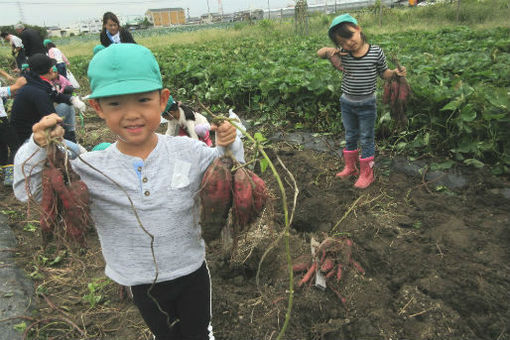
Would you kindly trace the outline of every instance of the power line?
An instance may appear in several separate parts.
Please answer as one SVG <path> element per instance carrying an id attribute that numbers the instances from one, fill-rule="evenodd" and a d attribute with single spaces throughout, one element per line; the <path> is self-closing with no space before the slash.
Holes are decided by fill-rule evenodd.
<path id="1" fill-rule="evenodd" d="M 114 5 L 137 4 L 142 4 L 151 3 L 168 2 L 164 0 L 147 0 L 143 1 L 135 1 L 105 2 L 89 2 L 71 3 L 67 1 L 61 2 L 30 2 L 12 1 L 2 2 L 2 5 L 56 5 L 75 6 L 103 5 Z"/>

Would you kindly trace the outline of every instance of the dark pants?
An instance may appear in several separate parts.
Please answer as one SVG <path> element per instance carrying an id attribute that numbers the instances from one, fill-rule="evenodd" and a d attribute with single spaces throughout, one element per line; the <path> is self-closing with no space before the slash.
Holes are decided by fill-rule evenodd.
<path id="1" fill-rule="evenodd" d="M 57 63 L 56 65 L 58 73 L 64 77 L 67 78 L 67 74 L 66 65 L 65 63 Z"/>
<path id="2" fill-rule="evenodd" d="M 212 337 L 212 328 L 210 328 L 211 310 L 211 299 L 210 278 L 208 269 L 205 262 L 198 270 L 186 276 L 173 280 L 155 284 L 149 293 L 158 303 L 162 310 L 169 314 L 169 321 L 165 314 L 160 311 L 157 305 L 148 293 L 151 284 L 132 286 L 133 301 L 138 308 L 144 320 L 158 340 L 208 340 L 210 332 Z"/>
<path id="3" fill-rule="evenodd" d="M 24 64 L 28 63 L 27 59 L 23 50 L 22 50 L 16 55 L 15 59 L 16 59 L 17 68 L 21 70 L 23 64 Z"/>
<path id="4" fill-rule="evenodd" d="M 14 156 L 16 152 L 20 146 L 17 136 L 15 132 L 11 127 L 9 121 L 7 117 L 0 117 L 0 165 L 5 165 L 13 163 Z M 10 153 L 8 152 L 10 148 Z"/>

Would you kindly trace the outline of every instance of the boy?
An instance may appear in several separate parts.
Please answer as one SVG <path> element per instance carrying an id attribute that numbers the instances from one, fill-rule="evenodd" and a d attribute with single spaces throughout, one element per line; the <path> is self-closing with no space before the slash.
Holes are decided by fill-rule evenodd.
<path id="1" fill-rule="evenodd" d="M 204 143 L 185 137 L 172 137 L 154 133 L 160 124 L 160 116 L 166 105 L 170 94 L 168 89 L 163 89 L 159 67 L 152 53 L 144 46 L 133 44 L 114 44 L 94 56 L 89 65 L 88 74 L 91 86 L 90 104 L 117 137 L 117 141 L 105 150 L 86 153 L 80 157 L 102 173 L 78 159 L 72 161 L 72 166 L 89 188 L 91 200 L 91 214 L 97 230 L 106 265 L 105 274 L 119 284 L 131 287 L 134 302 L 156 339 L 214 339 L 211 326 L 210 279 L 205 260 L 205 244 L 200 234 L 198 193 L 203 174 L 212 161 L 223 154 L 225 146 L 229 146 L 238 160 L 244 162 L 243 146 L 235 128 L 228 122 L 212 127 L 216 132 L 218 148 L 209 148 Z M 34 125 L 32 138 L 18 150 L 15 162 L 15 194 L 19 200 L 28 200 L 21 166 L 27 174 L 31 173 L 30 185 L 34 193 L 40 182 L 41 161 L 46 156 L 43 147 L 47 143 L 44 131 L 52 127 L 51 137 L 62 137 L 63 129 L 56 124 L 62 120 L 55 114 L 50 114 Z M 154 259 L 151 250 L 151 237 L 153 241 Z M 153 280 L 158 281 L 151 290 Z"/>

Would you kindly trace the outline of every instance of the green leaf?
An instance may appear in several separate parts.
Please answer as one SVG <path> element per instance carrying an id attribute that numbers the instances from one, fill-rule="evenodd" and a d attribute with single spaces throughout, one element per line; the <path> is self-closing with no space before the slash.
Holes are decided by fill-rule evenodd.
<path id="1" fill-rule="evenodd" d="M 26 330 L 27 326 L 25 322 L 24 321 L 20 323 L 14 325 L 13 327 L 16 331 L 23 332 Z"/>
<path id="2" fill-rule="evenodd" d="M 463 121 L 470 122 L 474 120 L 476 118 L 477 114 L 472 105 L 469 104 L 467 105 L 461 109 L 461 111 L 460 115 Z"/>
<path id="3" fill-rule="evenodd" d="M 457 110 L 460 106 L 461 102 L 457 100 L 455 100 L 450 102 L 441 108 L 440 111 L 453 111 Z"/>
<path id="4" fill-rule="evenodd" d="M 262 143 L 266 141 L 267 140 L 260 132 L 256 132 L 253 136 L 256 141 L 260 143 Z"/>
<path id="5" fill-rule="evenodd" d="M 260 165 L 261 172 L 264 173 L 266 170 L 269 164 L 269 162 L 264 158 L 265 159 L 260 159 L 259 163 Z"/>
<path id="6" fill-rule="evenodd" d="M 464 160 L 464 162 L 466 165 L 470 165 L 475 167 L 476 168 L 480 168 L 484 167 L 484 163 L 478 160 L 474 159 L 468 159 Z"/>
<path id="7" fill-rule="evenodd" d="M 444 170 L 450 169 L 455 163 L 455 162 L 451 160 L 447 160 L 447 161 L 439 163 L 432 163 L 430 167 L 430 169 L 431 171 Z"/>

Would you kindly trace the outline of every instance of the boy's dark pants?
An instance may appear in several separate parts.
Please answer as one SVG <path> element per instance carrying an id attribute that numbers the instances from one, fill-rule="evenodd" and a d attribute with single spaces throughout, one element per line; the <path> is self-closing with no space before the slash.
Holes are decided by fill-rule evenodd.
<path id="1" fill-rule="evenodd" d="M 178 320 L 172 328 L 168 328 L 167 318 L 158 308 L 158 307 L 147 293 L 152 284 L 144 284 L 131 287 L 134 301 L 147 325 L 158 340 L 207 340 L 211 315 L 211 307 L 210 278 L 208 269 L 205 262 L 198 270 L 186 276 L 173 280 L 155 284 L 150 293 L 158 302 L 162 310 L 169 314 L 171 324 Z"/>
<path id="2" fill-rule="evenodd" d="M 15 132 L 11 127 L 9 121 L 7 117 L 0 117 L 0 165 L 5 165 L 13 163 L 14 154 L 20 146 L 17 136 Z M 10 148 L 10 153 L 8 152 Z"/>

